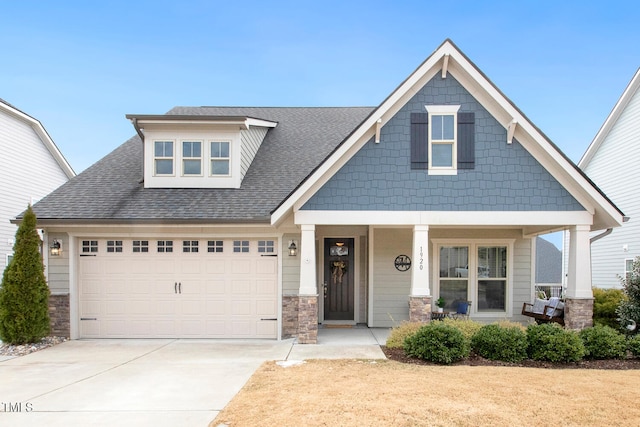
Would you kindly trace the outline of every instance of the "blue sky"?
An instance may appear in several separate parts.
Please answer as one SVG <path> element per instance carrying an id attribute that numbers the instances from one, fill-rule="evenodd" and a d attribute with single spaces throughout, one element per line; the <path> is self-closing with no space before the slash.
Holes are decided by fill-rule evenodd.
<path id="1" fill-rule="evenodd" d="M 574 161 L 578 161 L 640 64 L 640 2 L 634 1 L 415 1 L 189 1 L 19 1 L 0 0 L 0 97 L 41 121 L 74 169 L 79 173 L 135 134 L 124 114 L 160 114 L 177 105 L 328 106 L 376 106 L 448 37 L 452 40 L 502 91 Z"/>

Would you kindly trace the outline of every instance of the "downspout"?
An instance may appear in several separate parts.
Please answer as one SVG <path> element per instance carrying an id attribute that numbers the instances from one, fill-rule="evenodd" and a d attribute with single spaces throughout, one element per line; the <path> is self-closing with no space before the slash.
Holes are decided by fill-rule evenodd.
<path id="1" fill-rule="evenodd" d="M 138 183 L 142 184 L 144 181 L 144 174 L 145 152 L 144 154 L 145 140 L 144 135 L 138 125 L 137 119 L 135 118 L 130 119 L 130 120 L 142 142 L 142 149 L 143 169 L 143 177 L 141 181 Z"/>
<path id="2" fill-rule="evenodd" d="M 592 244 L 596 241 L 612 233 L 613 228 L 608 228 L 602 233 L 591 238 L 590 239 L 590 244 Z"/>

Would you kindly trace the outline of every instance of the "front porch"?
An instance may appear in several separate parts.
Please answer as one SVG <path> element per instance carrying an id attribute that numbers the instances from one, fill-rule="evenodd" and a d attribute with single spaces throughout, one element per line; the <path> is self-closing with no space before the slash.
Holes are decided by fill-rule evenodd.
<path id="1" fill-rule="evenodd" d="M 345 325 L 362 324 L 372 328 L 388 328 L 404 320 L 430 322 L 436 298 L 443 297 L 446 301 L 446 310 L 451 310 L 460 301 L 471 301 L 470 318 L 487 323 L 502 319 L 521 321 L 527 320 L 520 314 L 522 304 L 533 300 L 535 289 L 535 236 L 525 236 L 522 228 L 449 228 L 415 224 L 411 228 L 399 226 L 328 226 L 302 225 L 300 239 L 299 289 L 297 295 L 283 295 L 283 337 L 295 336 L 300 344 L 318 344 L 320 328 L 333 323 Z M 573 228 L 565 312 L 566 324 L 569 329 L 580 329 L 591 325 L 592 309 L 588 225 Z"/>

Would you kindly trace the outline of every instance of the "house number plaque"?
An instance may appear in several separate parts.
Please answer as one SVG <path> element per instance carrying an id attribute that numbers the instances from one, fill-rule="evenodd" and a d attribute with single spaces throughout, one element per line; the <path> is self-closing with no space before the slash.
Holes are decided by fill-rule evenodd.
<path id="1" fill-rule="evenodd" d="M 410 269 L 411 265 L 411 260 L 409 256 L 405 255 L 400 255 L 398 256 L 397 256 L 394 262 L 395 268 L 399 271 L 406 271 Z"/>

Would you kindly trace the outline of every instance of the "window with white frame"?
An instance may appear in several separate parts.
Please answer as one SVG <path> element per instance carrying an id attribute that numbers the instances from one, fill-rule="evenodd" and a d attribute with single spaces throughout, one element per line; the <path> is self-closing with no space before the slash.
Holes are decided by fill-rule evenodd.
<path id="1" fill-rule="evenodd" d="M 459 302 L 471 301 L 477 314 L 489 316 L 510 311 L 511 307 L 508 300 L 510 293 L 510 276 L 511 250 L 512 244 L 504 241 L 491 241 L 465 242 L 449 241 L 435 242 L 437 246 L 434 263 L 439 269 L 436 275 L 437 281 L 437 295 L 445 300 L 445 310 L 456 310 Z"/>
<path id="2" fill-rule="evenodd" d="M 186 240 L 184 241 L 183 242 L 183 253 L 197 253 L 199 250 L 199 241 Z"/>
<path id="3" fill-rule="evenodd" d="M 274 253 L 275 251 L 275 242 L 272 240 L 262 240 L 258 241 L 258 252 L 261 253 Z"/>
<path id="4" fill-rule="evenodd" d="M 633 272 L 633 267 L 634 259 L 630 258 L 626 259 L 625 260 L 625 273 L 624 277 L 625 277 L 627 281 L 631 279 Z"/>
<path id="5" fill-rule="evenodd" d="M 455 170 L 457 162 L 457 112 L 460 106 L 432 106 L 430 105 L 426 107 L 429 115 L 428 128 L 428 158 L 430 170 Z"/>
<path id="6" fill-rule="evenodd" d="M 98 241 L 96 240 L 83 240 L 82 243 L 82 253 L 97 253 L 98 251 Z"/>
<path id="7" fill-rule="evenodd" d="M 208 253 L 222 253 L 223 251 L 223 241 L 219 240 L 209 240 L 208 243 L 208 248 L 207 246 Z"/>
<path id="8" fill-rule="evenodd" d="M 161 240 L 157 241 L 157 252 L 160 253 L 172 253 L 173 251 L 173 241 L 164 240 Z"/>
<path id="9" fill-rule="evenodd" d="M 174 145 L 173 141 L 154 141 L 154 175 L 164 175 L 169 176 L 174 174 Z"/>
<path id="10" fill-rule="evenodd" d="M 108 240 L 107 243 L 107 253 L 122 253 L 123 251 L 123 241 L 119 240 Z"/>
<path id="11" fill-rule="evenodd" d="M 149 241 L 145 240 L 134 240 L 132 243 L 132 252 L 135 253 L 148 253 L 149 251 Z"/>
<path id="12" fill-rule="evenodd" d="M 210 176 L 230 176 L 230 142 L 226 141 L 212 141 L 210 144 Z"/>
<path id="13" fill-rule="evenodd" d="M 236 253 L 248 253 L 249 251 L 249 241 L 238 241 L 238 240 L 233 242 L 233 252 Z"/>
<path id="14" fill-rule="evenodd" d="M 182 172 L 184 176 L 198 176 L 202 175 L 202 141 L 182 141 Z"/>

